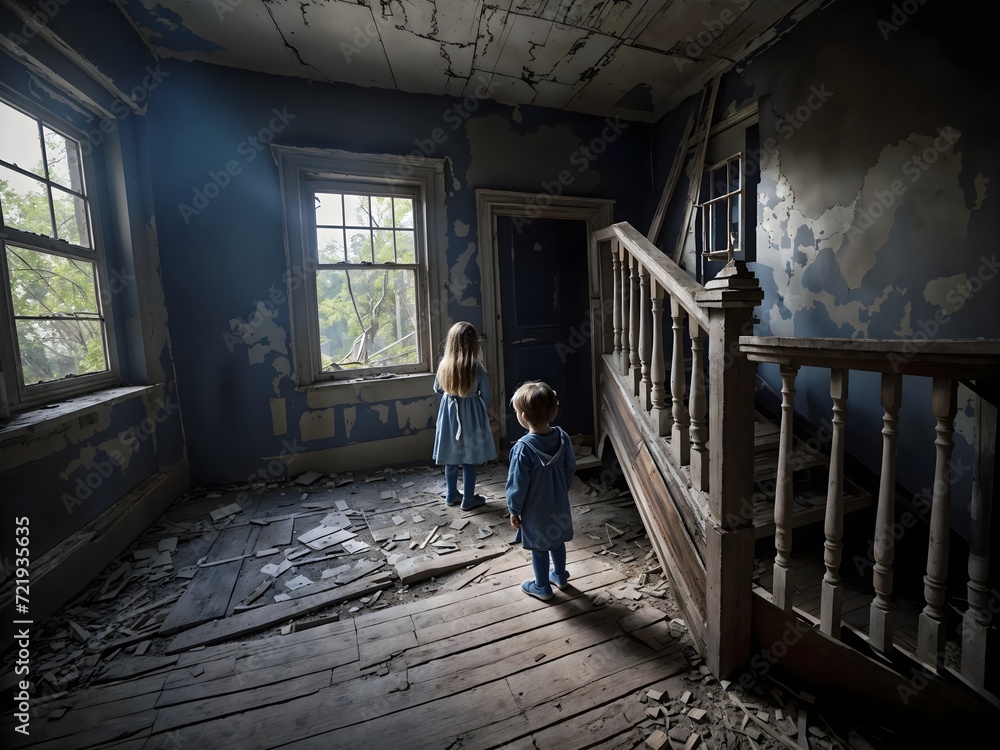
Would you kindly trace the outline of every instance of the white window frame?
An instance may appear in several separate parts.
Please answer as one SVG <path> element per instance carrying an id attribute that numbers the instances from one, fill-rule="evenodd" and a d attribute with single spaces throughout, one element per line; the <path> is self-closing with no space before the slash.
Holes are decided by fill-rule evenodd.
<path id="1" fill-rule="evenodd" d="M 272 144 L 272 153 L 278 165 L 282 193 L 295 377 L 299 388 L 382 378 L 385 371 L 399 377 L 432 373 L 434 364 L 434 345 L 441 339 L 440 313 L 440 295 L 431 296 L 431 288 L 438 288 L 444 251 L 444 160 L 411 156 L 373 155 L 338 150 L 290 147 Z M 417 322 L 421 359 L 418 364 L 364 370 L 322 371 L 316 291 L 317 255 L 313 193 L 325 189 L 342 192 L 352 183 L 360 194 L 376 186 L 413 192 L 416 265 Z"/>
<path id="2" fill-rule="evenodd" d="M 112 310 L 107 297 L 108 283 L 106 252 L 102 234 L 101 207 L 98 199 L 99 187 L 94 156 L 101 151 L 89 143 L 86 135 L 9 89 L 0 88 L 0 100 L 56 132 L 79 143 L 93 249 L 82 252 L 64 241 L 0 225 L 0 282 L 3 286 L 3 298 L 0 302 L 0 418 L 53 402 L 120 385 L 119 363 Z M 96 292 L 98 313 L 102 322 L 108 369 L 103 372 L 79 375 L 36 384 L 24 384 L 22 374 L 5 246 L 8 242 L 13 245 L 66 257 L 79 258 L 95 263 L 97 286 Z"/>

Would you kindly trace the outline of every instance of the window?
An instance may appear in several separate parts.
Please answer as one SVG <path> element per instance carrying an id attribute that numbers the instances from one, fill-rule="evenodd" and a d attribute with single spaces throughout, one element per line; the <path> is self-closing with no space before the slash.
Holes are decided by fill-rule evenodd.
<path id="1" fill-rule="evenodd" d="M 759 179 L 761 153 L 758 146 L 757 106 L 755 102 L 715 126 L 710 130 L 705 163 L 698 192 L 696 235 L 697 279 L 703 283 L 715 276 L 725 264 L 734 259 L 750 262 L 755 261 L 756 189 Z"/>
<path id="2" fill-rule="evenodd" d="M 701 212 L 701 250 L 703 278 L 706 261 L 716 261 L 727 263 L 741 252 L 743 245 L 743 224 L 741 218 L 743 195 L 742 164 L 742 153 L 737 153 L 715 164 L 706 167 L 703 176 L 702 195 L 706 197 L 699 205 Z"/>
<path id="3" fill-rule="evenodd" d="M 431 326 L 429 284 L 432 268 L 429 236 L 441 236 L 443 164 L 440 160 L 364 155 L 338 151 L 272 146 L 281 170 L 285 208 L 296 374 L 300 385 L 322 382 L 431 372 L 432 358 L 431 340 L 439 338 Z"/>
<path id="4" fill-rule="evenodd" d="M 0 365 L 3 375 L 3 414 L 108 385 L 115 379 L 115 362 L 108 323 L 102 300 L 104 261 L 93 220 L 94 207 L 84 147 L 65 130 L 0 99 L 0 246 L 0 270 L 4 291 L 0 312 Z"/>

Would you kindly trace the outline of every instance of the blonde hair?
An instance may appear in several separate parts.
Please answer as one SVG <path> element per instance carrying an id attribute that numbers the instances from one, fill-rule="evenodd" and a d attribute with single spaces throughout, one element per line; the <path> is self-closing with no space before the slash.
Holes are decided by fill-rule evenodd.
<path id="1" fill-rule="evenodd" d="M 438 367 L 437 373 L 439 384 L 446 393 L 463 397 L 468 395 L 476 383 L 477 369 L 481 356 L 477 331 L 473 325 L 467 322 L 458 322 L 451 327 L 445 340 L 443 357 Z"/>
<path id="2" fill-rule="evenodd" d="M 531 427 L 536 428 L 546 426 L 554 419 L 558 411 L 557 393 L 546 383 L 542 381 L 530 381 L 524 383 L 516 390 L 511 399 L 511 404 L 516 411 L 523 413 L 525 420 Z"/>

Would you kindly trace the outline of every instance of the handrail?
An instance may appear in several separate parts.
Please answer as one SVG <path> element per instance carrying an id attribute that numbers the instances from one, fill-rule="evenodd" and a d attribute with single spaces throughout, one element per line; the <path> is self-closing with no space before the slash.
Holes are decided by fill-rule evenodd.
<path id="1" fill-rule="evenodd" d="M 684 271 L 665 254 L 627 222 L 621 222 L 594 233 L 595 239 L 600 241 L 617 238 L 642 265 L 648 270 L 650 274 L 667 292 L 670 297 L 676 300 L 685 310 L 703 328 L 708 329 L 709 319 L 703 307 L 698 304 L 697 297 L 705 293 L 705 288 Z"/>
<path id="2" fill-rule="evenodd" d="M 897 374 L 959 378 L 996 377 L 1000 372 L 1000 340 L 958 339 L 858 339 L 740 336 L 740 349 L 752 361 L 792 365 L 861 370 Z"/>

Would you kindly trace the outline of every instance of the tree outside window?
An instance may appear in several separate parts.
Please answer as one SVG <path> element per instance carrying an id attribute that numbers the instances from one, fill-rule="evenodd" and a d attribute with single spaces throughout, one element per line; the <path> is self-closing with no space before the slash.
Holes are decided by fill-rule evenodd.
<path id="1" fill-rule="evenodd" d="M 94 387 L 88 376 L 111 373 L 106 324 L 99 287 L 99 255 L 92 229 L 91 212 L 79 142 L 58 132 L 43 121 L 0 100 L 0 129 L 5 134 L 0 144 L 0 264 L 6 296 L 3 306 L 4 323 L 0 336 L 4 351 L 3 370 L 18 375 L 5 377 L 7 402 L 14 405 L 27 405 L 50 394 Z"/>

